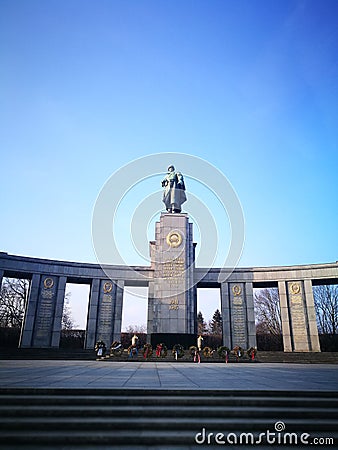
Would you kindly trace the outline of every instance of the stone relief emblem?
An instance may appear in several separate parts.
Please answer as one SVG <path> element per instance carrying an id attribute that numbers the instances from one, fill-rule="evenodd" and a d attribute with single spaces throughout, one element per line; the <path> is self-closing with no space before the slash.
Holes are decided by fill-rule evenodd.
<path id="1" fill-rule="evenodd" d="M 238 285 L 234 285 L 232 288 L 233 293 L 235 296 L 239 296 L 241 294 L 242 290 L 240 286 Z"/>
<path id="2" fill-rule="evenodd" d="M 301 289 L 300 284 L 298 283 L 292 283 L 290 287 L 291 293 L 294 294 L 299 294 Z"/>
<path id="3" fill-rule="evenodd" d="M 44 283 L 43 281 L 44 286 L 46 289 L 50 289 L 54 286 L 54 282 L 52 278 L 45 278 Z"/>
<path id="4" fill-rule="evenodd" d="M 167 235 L 166 240 L 167 244 L 171 247 L 176 248 L 180 246 L 182 242 L 182 238 L 181 234 L 177 231 L 172 231 Z"/>
<path id="5" fill-rule="evenodd" d="M 104 293 L 108 293 L 112 291 L 112 287 L 113 287 L 111 282 L 105 282 L 103 287 L 103 291 Z"/>

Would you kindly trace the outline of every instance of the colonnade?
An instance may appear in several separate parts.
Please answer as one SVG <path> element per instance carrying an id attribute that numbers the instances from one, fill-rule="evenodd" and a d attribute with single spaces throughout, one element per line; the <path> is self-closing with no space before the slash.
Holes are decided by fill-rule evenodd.
<path id="1" fill-rule="evenodd" d="M 153 280 L 154 270 L 150 267 L 136 267 L 110 266 L 104 270 L 100 265 L 32 258 L 0 253 L 0 282 L 4 276 L 29 279 L 30 286 L 20 339 L 20 347 L 36 347 L 59 348 L 66 282 L 90 285 L 90 293 L 85 342 L 85 348 L 92 349 L 99 338 L 107 342 L 120 339 L 124 286 L 148 286 Z M 232 349 L 235 344 L 246 348 L 256 345 L 256 338 L 253 289 L 259 287 L 278 287 L 281 312 L 284 352 L 316 352 L 320 351 L 313 295 L 313 284 L 329 284 L 338 281 L 338 263 L 311 265 L 262 268 L 237 268 L 225 277 L 222 269 L 211 268 L 200 276 L 198 267 L 193 270 L 197 281 L 194 289 L 201 287 L 219 287 L 221 296 L 221 311 L 223 323 L 223 340 L 225 345 Z M 189 320 L 196 320 L 196 315 L 189 314 Z"/>

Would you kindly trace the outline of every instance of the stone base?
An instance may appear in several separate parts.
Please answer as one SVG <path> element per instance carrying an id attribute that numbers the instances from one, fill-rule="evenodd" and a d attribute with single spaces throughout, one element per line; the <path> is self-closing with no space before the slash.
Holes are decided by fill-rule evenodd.
<path id="1" fill-rule="evenodd" d="M 196 345 L 197 337 L 195 334 L 177 333 L 152 333 L 150 336 L 150 342 L 154 349 L 156 348 L 157 344 L 161 343 L 165 344 L 168 350 L 173 348 L 174 344 L 180 344 L 186 349 L 193 345 Z"/>

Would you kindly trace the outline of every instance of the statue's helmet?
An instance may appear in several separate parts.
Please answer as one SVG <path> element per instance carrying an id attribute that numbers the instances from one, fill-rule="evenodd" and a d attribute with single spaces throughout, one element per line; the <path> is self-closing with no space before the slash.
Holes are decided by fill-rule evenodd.
<path id="1" fill-rule="evenodd" d="M 175 167 L 172 165 L 170 165 L 167 170 L 170 171 L 170 169 L 175 170 Z"/>

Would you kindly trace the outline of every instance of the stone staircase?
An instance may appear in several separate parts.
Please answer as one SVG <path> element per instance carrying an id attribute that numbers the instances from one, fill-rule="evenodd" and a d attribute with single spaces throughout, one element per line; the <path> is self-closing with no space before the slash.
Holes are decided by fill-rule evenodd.
<path id="1" fill-rule="evenodd" d="M 102 450 L 114 448 L 126 449 L 192 449 L 210 445 L 233 445 L 235 441 L 250 444 L 239 448 L 252 448 L 251 439 L 258 440 L 260 433 L 270 433 L 268 443 L 262 435 L 259 448 L 279 448 L 278 441 L 289 443 L 289 438 L 285 433 L 294 433 L 290 441 L 298 447 L 302 447 L 300 440 L 302 433 L 308 433 L 307 440 L 312 447 L 317 447 L 311 443 L 315 437 L 322 439 L 320 448 L 338 448 L 338 392 L 286 391 L 238 391 L 206 390 L 88 389 L 0 389 L 0 449 L 15 449 Z M 333 444 L 323 444 L 323 439 L 334 439 Z M 293 446 L 289 444 L 280 446 L 285 449 Z M 276 439 L 273 446 L 270 439 Z"/>
<path id="2" fill-rule="evenodd" d="M 0 360 L 5 359 L 12 360 L 10 359 L 23 360 L 46 360 L 50 359 L 55 360 L 96 360 L 96 355 L 94 350 L 75 349 L 33 348 L 8 348 L 0 347 Z"/>
<path id="3" fill-rule="evenodd" d="M 291 353 L 262 351 L 257 353 L 257 361 L 263 363 L 291 363 L 314 364 L 338 364 L 338 352 L 293 352 Z"/>

